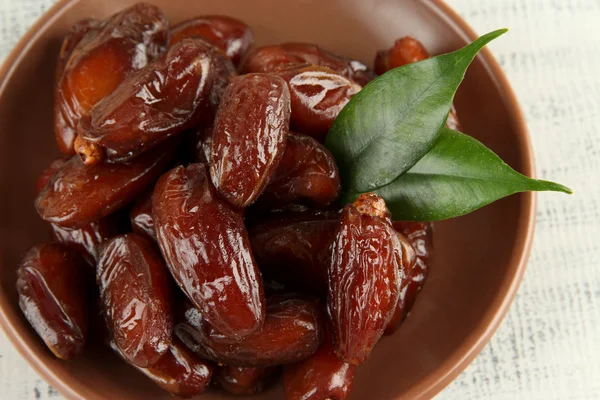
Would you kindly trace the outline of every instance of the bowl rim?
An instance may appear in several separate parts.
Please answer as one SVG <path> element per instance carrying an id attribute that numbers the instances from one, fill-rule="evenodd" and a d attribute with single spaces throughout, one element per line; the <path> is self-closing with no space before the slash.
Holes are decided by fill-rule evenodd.
<path id="1" fill-rule="evenodd" d="M 515 297 L 526 269 L 533 241 L 536 216 L 536 192 L 520 193 L 522 201 L 522 219 L 517 233 L 515 253 L 517 256 L 515 273 L 503 281 L 495 297 L 478 325 L 465 340 L 444 363 L 440 364 L 434 371 L 417 382 L 403 397 L 408 398 L 432 398 L 453 381 L 474 359 L 490 340 L 500 325 Z M 535 179 L 535 168 L 534 155 L 530 136 L 517 98 L 505 74 L 487 46 L 481 52 L 479 56 L 493 78 L 514 124 L 514 128 L 523 153 L 521 161 L 524 166 L 520 172 Z M 0 289 L 0 326 L 13 346 L 34 371 L 66 398 L 71 399 L 79 399 L 88 391 L 84 386 L 73 380 L 69 382 L 55 374 L 52 369 L 43 362 L 33 349 L 26 344 L 2 305 L 10 301 L 4 292 Z M 38 39 L 45 27 L 51 24 L 80 0 L 59 0 L 41 15 L 20 39 L 0 65 L 0 97 L 20 61 L 34 41 Z M 455 30 L 468 40 L 476 40 L 478 36 L 468 23 L 443 0 L 418 0 L 432 12 L 439 15 Z"/>

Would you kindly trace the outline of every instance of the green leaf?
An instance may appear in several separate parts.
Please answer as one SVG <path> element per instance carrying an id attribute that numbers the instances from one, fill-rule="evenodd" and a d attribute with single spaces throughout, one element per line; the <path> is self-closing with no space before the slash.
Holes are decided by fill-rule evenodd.
<path id="1" fill-rule="evenodd" d="M 527 191 L 555 191 L 572 194 L 570 189 L 557 183 L 531 179 L 515 171 L 489 149 L 472 137 L 443 127 L 440 136 L 430 151 L 406 173 L 392 182 L 374 191 L 385 199 L 394 219 L 428 221 L 441 220 L 466 214 L 511 194 Z M 346 202 L 352 202 L 360 193 L 345 193 L 342 198 Z"/>
<path id="2" fill-rule="evenodd" d="M 341 174 L 343 187 L 353 192 L 371 191 L 393 181 L 412 167 L 433 145 L 447 117 L 456 91 L 469 65 L 480 50 L 488 43 L 508 30 L 502 29 L 487 34 L 460 50 L 394 69 L 373 80 L 351 99 L 337 117 L 328 133 L 325 144 L 334 155 Z"/>

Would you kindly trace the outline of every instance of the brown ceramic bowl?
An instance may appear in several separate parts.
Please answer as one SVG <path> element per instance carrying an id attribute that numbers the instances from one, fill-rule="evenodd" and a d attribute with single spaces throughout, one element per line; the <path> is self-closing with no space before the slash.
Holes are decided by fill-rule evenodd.
<path id="1" fill-rule="evenodd" d="M 57 360 L 35 334 L 19 310 L 15 288 L 15 270 L 20 257 L 30 246 L 48 239 L 45 225 L 36 214 L 33 205 L 35 179 L 46 165 L 58 155 L 52 132 L 52 91 L 55 61 L 62 37 L 73 23 L 85 17 L 103 18 L 131 4 L 135 0 L 63 0 L 53 7 L 30 29 L 3 64 L 0 73 L 0 316 L 2 327 L 16 348 L 39 374 L 68 398 L 105 399 L 167 399 L 172 398 L 103 348 L 92 348 L 83 356 L 71 362 Z M 503 200 L 469 215 L 437 224 L 435 236 L 435 265 L 411 315 L 395 335 L 382 339 L 367 362 L 359 370 L 351 399 L 403 399 L 432 397 L 460 373 L 490 339 L 513 299 L 524 270 L 532 239 L 535 206 L 533 194 L 521 194 Z M 333 0 L 327 1 L 281 0 L 154 0 L 174 23 L 194 15 L 219 13 L 240 18 L 254 28 L 258 44 L 297 41 L 313 42 L 371 64 L 376 50 L 389 47 L 395 38 L 409 34 L 421 39 L 434 55 L 459 48 L 476 37 L 468 25 L 439 0 Z M 482 141 L 520 172 L 532 176 L 534 172 L 531 147 L 517 103 L 505 77 L 489 51 L 484 51 L 471 67 L 457 97 L 457 108 L 465 131 Z M 277 386 L 256 399 L 283 399 L 281 386 Z M 201 397 L 208 400 L 230 398 L 226 394 L 210 390 Z"/>

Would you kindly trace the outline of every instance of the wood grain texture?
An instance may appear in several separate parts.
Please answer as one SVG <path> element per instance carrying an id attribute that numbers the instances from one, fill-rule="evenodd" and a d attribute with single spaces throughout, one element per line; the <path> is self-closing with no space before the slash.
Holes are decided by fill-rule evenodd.
<path id="1" fill-rule="evenodd" d="M 437 399 L 494 399 L 550 399 L 600 399 L 600 241 L 600 0 L 448 0 L 450 4 L 480 33 L 503 27 L 511 28 L 509 34 L 491 44 L 491 48 L 503 67 L 519 98 L 533 139 L 539 177 L 558 181 L 574 189 L 575 196 L 547 193 L 539 194 L 538 217 L 535 243 L 529 266 L 515 302 L 494 338 L 464 373 L 439 395 Z M 60 399 L 59 395 L 29 368 L 4 337 L 0 336 L 0 399 Z M 35 19 L 52 4 L 53 0 L 0 0 L 0 61 Z"/>

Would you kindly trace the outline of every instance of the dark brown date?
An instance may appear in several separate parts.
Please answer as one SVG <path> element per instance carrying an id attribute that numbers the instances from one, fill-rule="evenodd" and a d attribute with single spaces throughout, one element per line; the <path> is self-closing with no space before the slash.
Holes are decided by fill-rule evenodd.
<path id="1" fill-rule="evenodd" d="M 70 158 L 60 158 L 53 161 L 40 175 L 37 180 L 35 186 L 36 194 L 39 194 L 48 184 L 54 175 L 55 175 L 66 165 Z"/>
<path id="2" fill-rule="evenodd" d="M 100 257 L 101 247 L 104 242 L 118 233 L 118 227 L 111 215 L 93 222 L 79 229 L 70 230 L 61 227 L 55 224 L 50 224 L 52 237 L 55 241 L 66 244 L 81 252 L 88 264 L 95 266 Z"/>
<path id="3" fill-rule="evenodd" d="M 173 46 L 159 59 L 138 71 L 129 75 L 119 87 L 99 102 L 88 115 L 81 118 L 78 128 L 79 139 L 76 145 L 76 150 L 88 165 L 97 163 L 104 159 L 109 162 L 122 162 L 132 158 L 170 137 L 198 124 L 203 116 L 211 110 L 211 96 L 216 82 L 223 80 L 219 87 L 228 84 L 230 76 L 226 69 L 221 68 L 217 72 L 217 51 L 201 40 L 185 39 Z"/>
<path id="4" fill-rule="evenodd" d="M 133 232 L 137 233 L 145 237 L 152 242 L 156 242 L 156 236 L 154 226 L 154 220 L 152 212 L 152 192 L 148 192 L 140 197 L 130 211 L 130 220 Z"/>
<path id="5" fill-rule="evenodd" d="M 292 133 L 287 137 L 285 152 L 274 174 L 265 190 L 258 201 L 258 206 L 270 208 L 278 208 L 295 203 L 301 203 L 320 208 L 326 207 L 338 198 L 340 190 L 340 181 L 339 172 L 332 155 L 327 148 L 309 136 Z"/>
<path id="6" fill-rule="evenodd" d="M 366 85 L 373 77 L 373 73 L 362 63 L 323 49 L 316 45 L 304 43 L 286 43 L 276 46 L 266 46 L 258 48 L 251 52 L 246 59 L 242 68 L 246 73 L 251 72 L 273 72 L 283 67 L 289 66 L 293 64 L 308 64 L 319 66 L 327 67 L 356 82 L 362 86 Z"/>
<path id="7" fill-rule="evenodd" d="M 392 69 L 416 62 L 424 60 L 430 57 L 430 54 L 421 42 L 409 36 L 396 40 L 392 48 L 386 50 L 378 51 L 375 60 L 375 72 L 380 75 Z M 449 129 L 460 131 L 461 127 L 454 104 L 450 111 L 446 124 Z"/>
<path id="8" fill-rule="evenodd" d="M 204 361 L 192 352 L 183 344 L 178 339 L 174 338 L 167 352 L 155 363 L 151 366 L 144 368 L 131 364 L 134 367 L 149 378 L 159 386 L 168 392 L 177 396 L 184 397 L 192 397 L 201 394 L 208 386 L 212 377 L 214 368 L 212 363 Z M 122 357 L 127 360 L 112 340 L 109 345 Z"/>
<path id="9" fill-rule="evenodd" d="M 184 21 L 172 27 L 170 40 L 171 46 L 185 38 L 199 36 L 214 46 L 225 52 L 229 59 L 237 66 L 243 56 L 254 42 L 254 36 L 250 27 L 244 23 L 236 19 L 225 16 L 203 16 Z"/>
<path id="10" fill-rule="evenodd" d="M 129 203 L 146 190 L 166 168 L 171 160 L 175 149 L 175 143 L 171 143 L 144 154 L 128 163 L 118 164 L 103 164 L 92 166 L 86 166 L 79 157 L 73 156 L 51 179 L 35 200 L 35 206 L 40 216 L 45 220 L 65 228 L 76 229 L 84 227 L 92 222 L 110 214 Z"/>
<path id="11" fill-rule="evenodd" d="M 356 366 L 347 363 L 341 360 L 335 355 L 329 335 L 327 333 L 325 341 L 316 353 L 309 358 L 284 367 L 284 387 L 286 400 L 344 400 L 349 396 L 353 383 Z"/>
<path id="12" fill-rule="evenodd" d="M 389 70 L 426 59 L 430 57 L 430 54 L 421 42 L 411 37 L 407 36 L 396 40 L 392 48 L 386 50 L 378 51 L 375 60 L 375 70 L 376 74 L 381 75 Z"/>
<path id="13" fill-rule="evenodd" d="M 361 90 L 361 86 L 337 72 L 327 67 L 307 65 L 292 66 L 278 71 L 277 75 L 281 76 L 288 84 L 291 97 L 291 127 L 295 130 L 314 137 L 320 141 L 324 139 L 335 118 L 352 97 Z"/>
<path id="14" fill-rule="evenodd" d="M 267 301 L 267 315 L 264 323 L 259 330 L 241 339 L 237 339 L 221 334 L 205 320 L 199 310 L 188 306 L 185 311 L 183 320 L 178 323 L 175 328 L 175 333 L 185 344 L 202 357 L 211 360 L 233 366 L 252 367 L 263 367 L 291 363 L 307 358 L 315 352 L 321 344 L 323 337 L 323 324 L 321 312 L 318 302 L 314 299 L 295 296 L 273 295 Z"/>
<path id="15" fill-rule="evenodd" d="M 130 72 L 143 67 L 160 53 L 167 43 L 168 23 L 164 16 L 157 7 L 146 4 L 137 4 L 114 15 L 96 26 L 90 26 L 88 31 L 74 47 L 65 66 L 63 75 L 57 86 L 54 114 L 55 118 L 55 132 L 59 149 L 68 156 L 74 154 L 75 133 L 79 119 L 88 112 L 96 103 L 116 89 Z M 66 52 L 72 45 L 68 42 Z"/>
<path id="16" fill-rule="evenodd" d="M 275 379 L 279 370 L 277 367 L 259 367 L 255 368 L 249 367 L 237 367 L 224 365 L 217 367 L 213 380 L 216 384 L 228 392 L 236 395 L 247 396 L 256 394 L 261 392 L 271 384 Z"/>
<path id="17" fill-rule="evenodd" d="M 393 227 L 402 236 L 403 257 L 406 273 L 403 279 L 400 299 L 393 317 L 386 328 L 385 333 L 387 335 L 394 333 L 399 325 L 406 317 L 411 310 L 418 295 L 428 275 L 431 265 L 433 249 L 432 236 L 433 229 L 431 223 L 423 222 L 399 221 L 393 221 Z"/>
<path id="18" fill-rule="evenodd" d="M 211 183 L 204 164 L 191 164 L 187 168 L 178 167 L 163 175 L 156 185 L 152 200 L 155 231 L 161 251 L 174 278 L 188 297 L 201 311 L 210 324 L 224 334 L 235 337 L 243 337 L 259 329 L 265 319 L 265 303 L 261 277 L 251 252 L 249 241 L 242 216 L 218 197 Z"/>
<path id="19" fill-rule="evenodd" d="M 264 276 L 277 281 L 287 286 L 319 295 L 327 294 L 327 270 L 330 259 L 330 249 L 338 224 L 339 215 L 332 213 L 323 213 L 311 212 L 297 213 L 285 212 L 251 226 L 249 232 L 253 253 Z"/>
<path id="20" fill-rule="evenodd" d="M 79 254 L 65 245 L 53 243 L 37 245 L 28 251 L 21 263 L 17 272 L 17 281 L 16 285 L 19 298 L 19 305 L 26 318 L 56 357 L 67 360 L 71 359 L 81 353 L 85 344 L 88 330 L 88 304 L 85 289 L 85 264 Z"/>
<path id="21" fill-rule="evenodd" d="M 235 207 L 245 207 L 252 203 L 262 192 L 268 183 L 284 153 L 290 118 L 290 96 L 288 88 L 284 80 L 278 76 L 266 74 L 247 74 L 235 78 L 227 89 L 217 112 L 211 138 L 211 176 L 213 184 L 224 198 Z"/>
<path id="22" fill-rule="evenodd" d="M 127 360 L 136 366 L 145 367 L 153 365 L 168 351 L 171 344 L 173 325 L 173 314 L 168 272 L 161 257 L 147 240 L 136 234 L 130 233 L 115 237 L 105 244 L 97 269 L 97 282 L 99 286 L 106 321 L 116 346 Z"/>
<path id="23" fill-rule="evenodd" d="M 401 248 L 397 234 L 392 226 L 389 212 L 382 198 L 372 193 L 362 194 L 353 204 L 344 207 L 332 247 L 331 261 L 328 272 L 329 281 L 328 309 L 333 332 L 335 354 L 344 361 L 356 365 L 365 361 L 392 317 L 399 299 L 401 279 Z"/>

